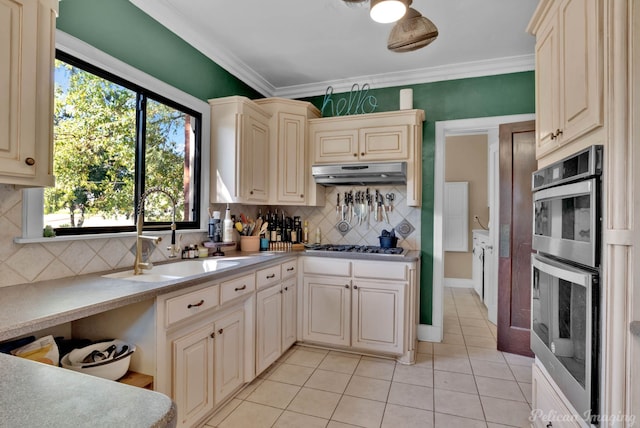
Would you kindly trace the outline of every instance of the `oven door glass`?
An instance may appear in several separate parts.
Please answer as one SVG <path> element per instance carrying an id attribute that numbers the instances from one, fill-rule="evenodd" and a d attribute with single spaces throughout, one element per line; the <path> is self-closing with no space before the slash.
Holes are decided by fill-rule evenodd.
<path id="1" fill-rule="evenodd" d="M 534 200 L 533 249 L 581 264 L 594 267 L 598 267 L 597 241 L 597 219 L 599 215 L 597 208 L 596 179 L 588 180 L 546 189 L 534 193 Z"/>
<path id="2" fill-rule="evenodd" d="M 599 318 L 598 276 L 596 272 L 571 266 L 561 262 L 535 253 L 532 257 L 532 263 L 531 348 L 557 384 L 581 415 L 596 412 L 592 392 L 598 393 L 598 360 L 597 325 Z"/>

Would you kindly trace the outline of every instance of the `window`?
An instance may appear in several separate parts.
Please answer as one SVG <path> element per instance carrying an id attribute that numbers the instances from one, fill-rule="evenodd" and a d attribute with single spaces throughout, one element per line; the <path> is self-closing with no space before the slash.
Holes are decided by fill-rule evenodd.
<path id="1" fill-rule="evenodd" d="M 134 231 L 137 205 L 144 190 L 157 186 L 167 189 L 176 199 L 176 220 L 179 229 L 198 228 L 200 220 L 200 171 L 201 113 L 148 90 L 140 86 L 58 50 L 56 55 L 54 133 L 54 171 L 56 186 L 44 190 L 44 225 L 51 225 L 58 235 Z M 172 219 L 172 203 L 163 193 L 154 193 L 148 197 L 145 206 L 145 223 L 168 224 Z"/>

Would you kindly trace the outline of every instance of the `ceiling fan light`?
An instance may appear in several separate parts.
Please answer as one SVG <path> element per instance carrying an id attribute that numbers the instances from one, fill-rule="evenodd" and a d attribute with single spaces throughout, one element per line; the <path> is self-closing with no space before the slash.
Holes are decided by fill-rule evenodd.
<path id="1" fill-rule="evenodd" d="M 426 46 L 435 40 L 438 35 L 438 29 L 432 21 L 422 15 L 413 8 L 409 8 L 408 12 L 399 22 L 395 24 L 390 33 L 387 46 L 390 51 L 397 52 L 406 52 L 413 51 Z"/>
<path id="2" fill-rule="evenodd" d="M 406 14 L 408 6 L 411 2 L 406 0 L 370 0 L 370 15 L 373 20 L 380 23 L 389 23 L 397 21 Z"/>

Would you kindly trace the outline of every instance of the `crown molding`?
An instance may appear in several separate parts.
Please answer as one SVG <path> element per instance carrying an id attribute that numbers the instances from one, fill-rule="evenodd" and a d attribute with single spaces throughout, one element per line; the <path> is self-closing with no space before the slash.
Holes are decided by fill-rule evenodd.
<path id="1" fill-rule="evenodd" d="M 215 46 L 192 26 L 181 13 L 166 0 L 128 0 L 133 4 L 209 58 L 237 78 L 266 97 L 299 98 L 323 95 L 328 86 L 332 86 L 336 93 L 349 91 L 355 82 L 361 84 L 368 83 L 372 89 L 425 83 L 535 70 L 535 59 L 533 54 L 445 65 L 383 74 L 355 76 L 343 79 L 280 87 L 276 87 L 232 53 L 219 46 Z"/>
<path id="2" fill-rule="evenodd" d="M 361 84 L 368 83 L 372 89 L 425 83 L 476 77 L 504 74 L 535 70 L 535 56 L 531 55 L 525 55 L 478 61 L 453 64 L 442 66 L 373 75 L 366 75 L 331 81 L 277 88 L 274 95 L 286 98 L 300 98 L 325 94 L 327 86 L 332 86 L 336 93 L 349 91 L 354 82 Z"/>

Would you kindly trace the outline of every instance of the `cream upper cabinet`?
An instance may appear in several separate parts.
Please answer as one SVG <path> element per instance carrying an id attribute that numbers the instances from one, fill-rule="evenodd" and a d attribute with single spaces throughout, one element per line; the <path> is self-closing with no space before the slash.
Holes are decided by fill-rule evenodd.
<path id="1" fill-rule="evenodd" d="M 268 202 L 269 196 L 269 115 L 252 101 L 244 97 L 236 96 L 209 100 L 211 108 L 211 176 L 211 203 L 234 203 L 263 204 Z"/>
<path id="2" fill-rule="evenodd" d="M 270 142 L 271 148 L 269 156 L 270 170 L 270 204 L 308 206 L 324 205 L 324 187 L 316 184 L 311 176 L 308 137 L 308 119 L 320 117 L 320 111 L 310 103 L 280 98 L 255 99 L 255 103 L 271 115 L 270 126 Z"/>
<path id="3" fill-rule="evenodd" d="M 0 86 L 2 94 L 0 98 L 0 183 L 14 184 L 27 187 L 41 187 L 53 185 L 53 75 L 55 49 L 55 30 L 58 7 L 58 0 L 0 0 Z"/>
<path id="4" fill-rule="evenodd" d="M 538 159 L 545 157 L 565 146 L 572 144 L 571 152 L 595 143 L 602 144 L 602 137 L 597 131 L 603 126 L 603 34 L 602 27 L 603 5 L 601 0 L 564 0 L 560 1 L 542 0 L 539 5 L 527 29 L 536 36 L 536 155 Z M 559 156 L 568 154 L 565 150 Z"/>
<path id="5" fill-rule="evenodd" d="M 352 163 L 367 162 L 407 161 L 407 206 L 421 206 L 422 162 L 422 124 L 425 118 L 423 110 L 402 110 L 397 111 L 313 119 L 309 120 L 309 129 L 313 155 L 312 164 Z"/>

